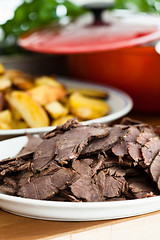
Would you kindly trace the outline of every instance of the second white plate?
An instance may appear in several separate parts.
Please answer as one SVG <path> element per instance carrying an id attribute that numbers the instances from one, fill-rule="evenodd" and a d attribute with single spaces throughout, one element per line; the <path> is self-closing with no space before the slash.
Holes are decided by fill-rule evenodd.
<path id="1" fill-rule="evenodd" d="M 60 77 L 62 78 L 58 78 L 58 81 L 64 84 L 67 88 L 88 89 L 93 89 L 100 90 L 104 91 L 109 94 L 109 98 L 106 101 L 108 105 L 109 105 L 111 110 L 110 114 L 107 115 L 103 117 L 92 120 L 82 122 L 82 124 L 87 124 L 95 122 L 102 123 L 108 123 L 113 121 L 127 114 L 132 109 L 133 105 L 132 99 L 131 99 L 129 95 L 122 91 L 118 89 L 107 86 L 104 86 L 95 84 L 87 83 L 73 79 L 72 80 L 68 78 L 64 78 Z M 26 133 L 31 133 L 31 134 L 47 132 L 55 128 L 55 127 L 51 126 L 49 127 L 34 128 L 18 129 L 4 130 L 0 130 L 0 138 L 1 140 L 6 138 L 13 137 L 20 135 L 24 135 Z"/>

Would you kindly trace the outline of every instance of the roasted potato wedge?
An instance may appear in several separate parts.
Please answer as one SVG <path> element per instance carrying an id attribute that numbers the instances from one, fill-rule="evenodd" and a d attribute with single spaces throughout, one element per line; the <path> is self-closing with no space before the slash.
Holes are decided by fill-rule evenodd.
<path id="1" fill-rule="evenodd" d="M 53 102 L 52 102 L 44 106 L 45 108 L 52 118 L 56 119 L 61 117 L 67 115 L 69 111 L 69 109 L 63 106 L 60 102 L 56 101 L 55 101 Z"/>
<path id="2" fill-rule="evenodd" d="M 97 98 L 106 99 L 108 97 L 108 93 L 107 92 L 93 89 L 80 89 L 72 88 L 68 88 L 67 90 L 67 94 L 69 94 L 69 95 L 75 92 L 78 92 L 85 96 L 90 97 Z"/>
<path id="3" fill-rule="evenodd" d="M 5 69 L 3 65 L 0 63 L 0 75 L 4 74 L 5 73 Z"/>
<path id="4" fill-rule="evenodd" d="M 42 106 L 54 101 L 58 100 L 66 96 L 66 90 L 62 88 L 50 86 L 48 85 L 40 85 L 27 91 L 27 93 L 31 98 Z"/>
<path id="5" fill-rule="evenodd" d="M 65 116 L 64 116 L 57 119 L 53 121 L 52 121 L 51 125 L 54 126 L 60 125 L 66 122 L 66 121 L 75 117 L 76 116 L 70 114 Z"/>
<path id="6" fill-rule="evenodd" d="M 10 79 L 13 85 L 20 90 L 27 90 L 34 87 L 33 78 L 33 77 L 18 70 L 8 70 L 7 73 L 7 75 Z"/>
<path id="7" fill-rule="evenodd" d="M 57 81 L 57 80 L 52 77 L 46 76 L 41 76 L 43 77 L 39 77 L 35 79 L 35 84 L 36 86 L 45 85 L 56 87 L 60 87 L 64 88 L 62 84 Z"/>
<path id="8" fill-rule="evenodd" d="M 49 118 L 43 108 L 37 103 L 26 93 L 22 91 L 13 91 L 7 95 L 7 99 L 10 105 L 14 107 L 20 114 L 25 121 L 29 127 L 42 127 L 49 126 Z"/>
<path id="9" fill-rule="evenodd" d="M 78 92 L 74 92 L 69 98 L 70 110 L 72 114 L 84 120 L 99 118 L 108 114 L 110 110 L 109 106 L 103 100 L 92 98 L 86 97 L 82 95 L 82 94 Z"/>
<path id="10" fill-rule="evenodd" d="M 3 91 L 11 87 L 12 83 L 8 76 L 5 74 L 4 75 L 0 75 L 0 91 Z"/>

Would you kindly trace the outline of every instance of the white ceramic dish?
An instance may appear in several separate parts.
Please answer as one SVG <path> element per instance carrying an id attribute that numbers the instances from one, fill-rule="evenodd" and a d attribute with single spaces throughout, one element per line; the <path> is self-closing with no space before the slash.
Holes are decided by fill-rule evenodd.
<path id="1" fill-rule="evenodd" d="M 139 215 L 156 211 L 160 210 L 160 196 L 153 197 L 142 199 L 111 202 L 94 202 L 90 203 L 80 202 L 81 203 L 73 202 L 59 202 L 39 200 L 27 199 L 8 195 L 0 193 L 0 208 L 6 211 L 22 216 L 34 218 L 47 220 L 70 221 L 86 221 L 101 220 L 121 218 Z M 25 136 L 5 140 L 0 142 L 0 160 L 7 157 L 11 157 L 18 153 L 21 149 L 27 142 L 27 137 Z"/>
<path id="2" fill-rule="evenodd" d="M 106 122 L 107 123 L 117 119 L 124 116 L 125 115 L 132 109 L 133 103 L 131 98 L 124 92 L 118 89 L 113 88 L 108 86 L 108 87 L 100 85 L 93 84 L 75 80 L 75 79 L 64 78 L 60 77 L 62 78 L 57 78 L 59 82 L 62 82 L 66 87 L 70 87 L 80 89 L 80 88 L 87 89 L 97 89 L 105 91 L 109 94 L 109 99 L 108 97 L 107 102 L 111 109 L 111 113 L 108 115 L 94 120 L 84 121 L 83 124 L 88 124 L 94 122 L 98 122 L 102 123 Z M 1 140 L 5 138 L 14 137 L 14 136 L 23 135 L 26 133 L 30 133 L 32 134 L 46 132 L 51 130 L 55 127 L 52 126 L 50 127 L 32 128 L 22 129 L 2 130 L 0 130 L 0 138 Z"/>

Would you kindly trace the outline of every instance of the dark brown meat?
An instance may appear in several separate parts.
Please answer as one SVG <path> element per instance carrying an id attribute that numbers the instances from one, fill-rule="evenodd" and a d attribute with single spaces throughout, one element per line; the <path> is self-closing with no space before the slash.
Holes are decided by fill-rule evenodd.
<path id="1" fill-rule="evenodd" d="M 151 138 L 148 140 L 149 141 L 145 143 L 144 147 L 142 147 L 142 157 L 143 155 L 145 165 L 148 166 L 150 165 L 152 161 L 158 153 L 160 150 L 160 138 L 158 137 L 152 137 L 154 138 Z"/>
<path id="2" fill-rule="evenodd" d="M 86 155 L 91 154 L 98 153 L 102 151 L 106 151 L 113 147 L 115 145 L 116 145 L 120 138 L 121 137 L 123 136 L 124 132 L 119 127 L 115 127 L 115 128 L 110 129 L 108 136 L 107 136 L 103 138 L 97 139 L 90 141 L 88 145 L 85 147 L 81 153 L 83 155 L 88 154 Z"/>
<path id="3" fill-rule="evenodd" d="M 66 131 L 64 134 L 59 136 L 56 143 L 55 160 L 61 164 L 66 164 L 71 160 L 77 159 L 83 149 L 88 143 L 91 139 L 100 138 L 104 137 L 104 136 L 108 135 L 108 129 L 91 125 L 92 126 L 82 126 L 75 128 L 70 129 L 70 131 Z"/>
<path id="4" fill-rule="evenodd" d="M 92 181 L 90 177 L 86 176 L 81 176 L 79 179 L 70 186 L 72 192 L 76 197 L 81 199 L 81 198 L 89 202 L 99 202 L 103 200 L 101 194 L 100 194 L 98 189 L 94 183 Z"/>
<path id="5" fill-rule="evenodd" d="M 160 176 L 160 150 L 159 152 L 153 160 L 150 166 L 150 172 L 152 177 L 155 182 L 158 182 L 158 180 Z"/>
<path id="6" fill-rule="evenodd" d="M 27 135 L 28 141 L 26 145 L 20 152 L 18 155 L 29 153 L 34 152 L 38 146 L 42 141 L 43 140 L 39 137 L 35 137 L 34 135 L 28 134 Z"/>
<path id="7" fill-rule="evenodd" d="M 40 171 L 46 168 L 50 162 L 54 157 L 55 156 L 56 144 L 58 136 L 48 139 L 44 139 L 43 141 L 36 149 L 33 156 L 33 160 L 32 167 L 34 171 L 40 170 L 38 171 Z"/>
<path id="8" fill-rule="evenodd" d="M 129 186 L 129 190 L 133 193 L 134 197 L 138 199 L 140 198 L 144 198 L 154 196 L 156 195 L 155 191 L 153 187 L 149 185 L 148 181 L 149 180 L 145 178 L 145 176 L 142 177 L 129 179 L 128 182 Z"/>

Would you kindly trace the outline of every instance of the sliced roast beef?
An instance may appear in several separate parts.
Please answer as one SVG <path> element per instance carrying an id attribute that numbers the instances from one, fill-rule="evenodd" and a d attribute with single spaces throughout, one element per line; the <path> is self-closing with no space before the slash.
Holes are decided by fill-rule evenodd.
<path id="1" fill-rule="evenodd" d="M 126 141 L 122 140 L 121 141 L 116 144 L 116 145 L 112 147 L 112 152 L 117 156 L 122 157 L 128 153 L 127 145 Z"/>
<path id="2" fill-rule="evenodd" d="M 148 184 L 148 178 L 147 180 L 145 176 L 142 177 L 132 178 L 128 180 L 129 190 L 133 193 L 134 197 L 138 199 L 138 198 L 142 198 L 151 197 L 156 195 L 154 187 L 150 186 L 149 182 Z"/>
<path id="3" fill-rule="evenodd" d="M 42 141 L 42 138 L 41 138 L 37 136 L 37 137 L 33 135 L 29 134 L 27 134 L 28 141 L 25 147 L 24 146 L 18 155 L 29 153 L 31 153 L 35 151 L 38 146 Z"/>
<path id="4" fill-rule="evenodd" d="M 100 193 L 104 196 L 108 198 L 117 197 L 121 196 L 121 194 L 125 192 L 126 188 L 126 182 L 125 178 L 121 176 L 119 177 L 115 176 L 111 176 L 110 173 L 110 172 L 105 173 L 104 171 L 100 171 L 96 178 L 96 183 L 99 189 Z"/>
<path id="5" fill-rule="evenodd" d="M 155 136 L 154 132 L 150 128 L 146 128 L 141 132 L 140 132 L 139 136 L 137 138 L 137 143 L 142 144 L 140 145 L 145 145 L 146 142 L 151 138 Z"/>
<path id="6" fill-rule="evenodd" d="M 40 171 L 46 168 L 46 167 L 53 158 L 54 158 L 55 154 L 56 144 L 58 136 L 48 139 L 44 139 L 42 143 L 38 146 L 34 153 L 33 157 L 33 161 L 32 166 L 33 170 L 35 171 L 39 170 Z"/>
<path id="7" fill-rule="evenodd" d="M 52 180 L 52 176 L 50 175 L 48 176 L 43 176 L 36 178 L 29 183 L 26 184 L 20 187 L 18 191 L 17 195 L 25 198 L 38 199 L 42 200 L 45 199 L 49 199 L 55 195 L 55 194 L 59 192 L 59 191 L 53 183 Z"/>
<path id="8" fill-rule="evenodd" d="M 28 198 L 55 201 L 73 201 L 71 202 L 88 201 L 114 201 L 154 196 L 160 194 L 160 138 L 149 125 L 130 120 L 125 120 L 122 124 L 109 127 L 101 124 L 83 125 L 74 120 L 70 120 L 65 124 L 59 126 L 42 138 L 36 138 L 33 136 L 28 136 L 28 143 L 16 157 L 5 159 L 0 162 L 0 190 L 5 193 L 12 195 Z"/>
<path id="9" fill-rule="evenodd" d="M 128 143 L 128 152 L 131 157 L 131 158 L 137 162 L 140 162 L 138 161 L 142 160 L 141 147 L 141 145 L 137 143 L 129 142 Z"/>
<path id="10" fill-rule="evenodd" d="M 92 181 L 90 177 L 82 175 L 76 182 L 75 182 L 70 186 L 72 193 L 78 198 L 86 200 L 84 201 L 93 202 L 99 202 L 103 200 L 103 199 L 98 189 L 94 183 Z"/>
<path id="11" fill-rule="evenodd" d="M 150 165 L 152 161 L 158 153 L 160 150 L 160 138 L 156 136 L 156 137 L 151 138 L 148 140 L 149 141 L 145 143 L 144 147 L 142 147 L 142 157 L 143 155 L 145 165 L 148 166 Z"/>
<path id="12" fill-rule="evenodd" d="M 30 167 L 30 161 L 27 161 L 20 157 L 20 158 L 15 157 L 15 158 L 10 159 L 6 159 L 1 162 L 0 169 L 0 176 L 4 176 L 8 173 L 13 172 L 23 171 L 21 170 L 29 169 Z"/>
<path id="13" fill-rule="evenodd" d="M 138 135 L 139 137 L 140 132 L 138 128 L 134 126 L 130 126 L 126 131 L 126 134 L 124 134 L 123 139 L 127 142 L 136 142 Z"/>
<path id="14" fill-rule="evenodd" d="M 89 154 L 98 153 L 102 151 L 106 151 L 113 147 L 115 145 L 116 145 L 120 138 L 121 137 L 125 134 L 124 133 L 121 128 L 117 127 L 110 129 L 109 132 L 108 136 L 98 139 L 93 140 L 89 142 L 89 144 L 85 147 L 81 153 L 82 155 Z"/>
<path id="15" fill-rule="evenodd" d="M 150 166 L 150 172 L 152 177 L 155 182 L 158 182 L 158 180 L 160 176 L 160 150 L 159 152 L 153 160 Z"/>
<path id="16" fill-rule="evenodd" d="M 77 119 L 71 119 L 69 120 L 65 123 L 63 124 L 58 126 L 53 130 L 44 135 L 43 138 L 46 139 L 56 136 L 58 134 L 62 134 L 67 131 L 68 131 L 73 128 L 78 128 L 76 127 L 81 126 L 81 122 L 80 124 Z"/>
<path id="17" fill-rule="evenodd" d="M 66 131 L 63 135 L 59 135 L 59 137 L 57 140 L 56 144 L 56 148 L 55 155 L 56 153 L 55 160 L 58 161 L 61 165 L 66 164 L 71 160 L 77 159 L 84 147 L 88 144 L 89 140 L 97 138 L 101 138 L 107 135 L 108 135 L 108 129 L 103 128 L 101 127 L 97 127 L 97 125 L 92 125 L 88 126 L 78 126 L 80 127 L 70 129 L 70 131 Z"/>
<path id="18" fill-rule="evenodd" d="M 73 160 L 72 165 L 72 167 L 78 174 L 83 175 L 92 176 L 92 170 L 90 166 L 83 161 L 79 160 Z"/>

